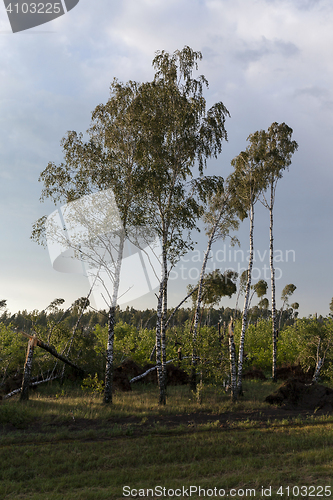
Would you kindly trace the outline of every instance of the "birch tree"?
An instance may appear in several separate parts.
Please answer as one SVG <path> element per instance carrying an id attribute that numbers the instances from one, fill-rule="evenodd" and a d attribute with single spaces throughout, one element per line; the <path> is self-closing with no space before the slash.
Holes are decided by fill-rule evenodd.
<path id="1" fill-rule="evenodd" d="M 221 182 L 221 178 L 204 176 L 203 171 L 208 158 L 215 157 L 221 152 L 223 141 L 227 139 L 225 120 L 229 113 L 221 101 L 206 110 L 206 101 L 203 95 L 203 88 L 209 84 L 203 75 L 193 78 L 193 73 L 198 67 L 197 62 L 202 59 L 202 54 L 186 47 L 171 54 L 164 51 L 158 52 L 153 61 L 155 72 L 153 81 L 142 85 L 136 103 L 136 116 L 139 132 L 137 145 L 139 154 L 139 161 L 144 173 L 144 196 L 149 208 L 146 214 L 146 222 L 149 227 L 154 227 L 161 241 L 162 248 L 160 285 L 158 295 L 156 333 L 156 358 L 159 387 L 159 404 L 166 404 L 166 338 L 167 290 L 169 273 L 180 257 L 192 248 L 191 231 L 196 229 L 196 222 L 203 213 L 205 204 L 209 196 L 216 191 Z M 196 166 L 199 172 L 195 177 Z"/>
<path id="2" fill-rule="evenodd" d="M 281 295 L 282 305 L 280 310 L 279 319 L 279 330 L 281 329 L 281 325 L 283 312 L 285 306 L 288 305 L 288 301 L 290 297 L 295 291 L 298 288 L 293 284 L 287 284 L 283 289 Z"/>
<path id="3" fill-rule="evenodd" d="M 233 319 L 231 316 L 230 321 L 228 328 L 229 351 L 230 367 L 230 377 L 231 395 L 234 402 L 237 400 L 237 378 L 236 357 L 236 353 L 234 339 L 234 326 Z"/>
<path id="4" fill-rule="evenodd" d="M 261 299 L 267 292 L 268 285 L 266 281 L 261 279 L 258 282 L 251 286 L 251 287 L 253 291 L 250 297 L 249 304 L 249 308 L 250 306 L 254 295 L 256 292 L 257 297 Z"/>
<path id="5" fill-rule="evenodd" d="M 284 123 L 280 124 L 274 121 L 267 131 L 262 130 L 249 137 L 256 149 L 256 153 L 263 164 L 268 182 L 268 193 L 262 192 L 261 203 L 269 210 L 270 220 L 269 239 L 270 237 L 270 264 L 271 278 L 272 342 L 273 347 L 272 362 L 272 380 L 276 383 L 277 377 L 276 373 L 277 347 L 277 327 L 276 306 L 274 256 L 273 217 L 276 189 L 278 180 L 282 178 L 284 170 L 288 169 L 291 163 L 291 158 L 298 147 L 297 142 L 291 140 L 293 130 Z"/>
<path id="6" fill-rule="evenodd" d="M 67 203 L 77 202 L 87 196 L 111 189 L 115 201 L 98 208 L 102 211 L 119 211 L 121 224 L 113 232 L 114 241 L 100 238 L 103 231 L 98 230 L 101 220 L 94 220 L 92 215 L 87 222 L 87 209 L 75 210 L 73 222 L 78 223 L 89 233 L 85 254 L 79 241 L 76 250 L 80 257 L 84 257 L 108 272 L 113 284 L 112 297 L 106 289 L 108 308 L 108 338 L 106 359 L 104 403 L 112 403 L 113 353 L 115 310 L 117 303 L 120 273 L 125 241 L 130 229 L 140 224 L 140 215 L 142 208 L 138 205 L 137 198 L 140 182 L 139 168 L 136 160 L 138 132 L 132 114 L 132 103 L 138 92 L 138 86 L 136 82 L 121 83 L 115 79 L 110 88 L 110 97 L 107 103 L 98 105 L 93 113 L 91 126 L 87 132 L 89 138 L 86 142 L 82 135 L 70 130 L 61 142 L 65 161 L 59 165 L 50 162 L 38 180 L 43 183 L 41 202 L 49 198 L 56 204 L 60 202 Z M 44 243 L 47 216 L 43 216 L 33 226 L 32 238 L 39 243 Z M 113 270 L 110 269 L 110 260 L 113 265 Z M 89 224 L 95 226 L 89 229 Z M 108 220 L 112 220 L 112 213 Z"/>
<path id="7" fill-rule="evenodd" d="M 102 189 L 113 189 L 123 228 L 114 261 L 113 293 L 110 298 L 109 325 L 104 401 L 109 404 L 112 400 L 112 380 L 114 315 L 117 298 L 124 240 L 129 234 L 131 228 L 144 227 L 148 234 L 152 229 L 160 239 L 162 247 L 161 258 L 161 276 L 158 296 L 156 338 L 156 355 L 161 404 L 165 404 L 166 371 L 165 330 L 167 307 L 167 284 L 170 271 L 177 261 L 192 245 L 190 233 L 196 226 L 196 222 L 203 212 L 207 197 L 215 190 L 221 181 L 218 177 L 204 177 L 203 170 L 209 157 L 217 157 L 227 136 L 224 124 L 229 112 L 220 101 L 207 110 L 202 88 L 209 85 L 203 75 L 193 79 L 192 74 L 202 56 L 188 47 L 170 54 L 164 51 L 157 53 L 153 61 L 155 72 L 153 81 L 140 84 L 133 82 L 123 84 L 115 80 L 111 86 L 111 96 L 107 104 L 98 106 L 94 111 L 92 125 L 88 131 L 90 139 L 85 142 L 82 135 L 70 131 L 62 142 L 65 160 L 59 167 L 52 163 L 42 172 L 40 179 L 44 184 L 42 199 L 50 198 L 54 201 L 73 201 Z M 45 228 L 45 217 L 35 223 L 33 234 L 34 239 L 40 240 Z M 193 169 L 198 165 L 198 175 L 195 179 Z"/>
<path id="8" fill-rule="evenodd" d="M 252 136 L 249 136 L 250 144 L 246 149 L 233 159 L 231 163 L 234 168 L 233 172 L 229 177 L 229 189 L 233 194 L 234 206 L 239 211 L 240 217 L 244 219 L 248 213 L 250 221 L 249 243 L 250 247 L 249 252 L 249 261 L 247 273 L 247 278 L 242 316 L 242 322 L 238 360 L 238 366 L 237 387 L 238 395 L 242 395 L 242 378 L 244 351 L 244 344 L 250 295 L 253 261 L 253 243 L 254 221 L 254 208 L 259 196 L 266 185 L 266 181 L 261 163 L 258 159 L 255 149 L 252 142 Z"/>
<path id="9" fill-rule="evenodd" d="M 298 353 L 298 358 L 304 371 L 309 371 L 312 367 L 313 371 L 312 383 L 317 383 L 326 361 L 328 361 L 331 357 L 331 351 L 333 336 L 333 322 L 331 318 L 324 318 L 319 321 L 316 316 L 313 316 L 308 318 L 297 319 L 294 325 L 287 330 L 289 337 L 296 333 L 296 338 Z"/>
<path id="10" fill-rule="evenodd" d="M 196 347 L 200 312 L 202 300 L 208 303 L 213 303 L 220 300 L 223 295 L 228 295 L 230 298 L 236 290 L 234 282 L 238 275 L 231 271 L 227 271 L 222 275 L 214 271 L 211 276 L 205 277 L 206 268 L 212 246 L 215 241 L 219 239 L 224 239 L 229 235 L 230 231 L 238 229 L 239 225 L 235 210 L 230 204 L 230 196 L 228 192 L 222 192 L 218 191 L 210 200 L 208 209 L 204 217 L 207 229 L 208 241 L 201 269 L 197 290 L 194 294 L 195 308 L 193 331 L 192 365 L 191 384 L 192 390 L 196 390 L 196 375 L 197 353 Z M 236 242 L 232 237 L 232 243 Z"/>

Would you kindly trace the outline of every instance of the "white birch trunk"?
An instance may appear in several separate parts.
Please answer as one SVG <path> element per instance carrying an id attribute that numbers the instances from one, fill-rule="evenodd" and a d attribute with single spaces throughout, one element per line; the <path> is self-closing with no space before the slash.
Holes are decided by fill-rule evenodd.
<path id="1" fill-rule="evenodd" d="M 233 319 L 231 316 L 231 318 L 228 329 L 229 337 L 229 346 L 230 368 L 231 390 L 232 401 L 236 401 L 237 399 L 237 385 L 236 362 L 236 355 L 234 339 L 234 330 Z"/>
<path id="2" fill-rule="evenodd" d="M 158 381 L 159 389 L 160 393 L 159 398 L 159 403 L 162 404 L 164 399 L 163 394 L 163 375 L 162 371 L 161 340 L 161 330 L 162 312 L 163 290 L 163 276 L 161 280 L 158 298 L 157 310 L 156 333 L 156 365 Z"/>
<path id="3" fill-rule="evenodd" d="M 317 358 L 315 371 L 312 379 L 312 383 L 317 383 L 319 378 L 321 369 L 325 361 L 327 351 L 328 351 L 330 344 L 329 342 L 322 357 L 320 357 L 319 351 L 320 353 L 320 348 L 321 340 L 319 337 L 317 348 Z"/>
<path id="4" fill-rule="evenodd" d="M 197 334 L 199 322 L 199 316 L 202 298 L 203 284 L 207 263 L 213 239 L 217 227 L 216 223 L 210 235 L 207 248 L 204 257 L 199 280 L 195 314 L 194 319 L 193 333 L 192 344 L 192 359 L 191 382 L 191 389 L 196 392 L 196 374 L 197 354 L 197 350 L 196 346 L 197 340 Z"/>
<path id="5" fill-rule="evenodd" d="M 104 392 L 104 404 L 112 404 L 113 377 L 113 362 L 114 354 L 113 350 L 114 342 L 114 335 L 115 313 L 117 302 L 119 288 L 121 267 L 123 255 L 125 238 L 124 232 L 120 237 L 119 247 L 115 270 L 113 292 L 108 315 L 108 339 L 106 355 L 105 383 Z"/>
<path id="6" fill-rule="evenodd" d="M 156 331 L 156 360 L 158 377 L 159 391 L 159 404 L 164 405 L 166 404 L 166 328 L 167 302 L 167 260 L 165 252 L 163 252 L 162 273 L 162 279 L 160 287 L 157 316 L 158 316 Z"/>
<path id="7" fill-rule="evenodd" d="M 244 303 L 242 318 L 242 326 L 241 331 L 239 351 L 238 366 L 238 375 L 237 386 L 238 394 L 241 395 L 243 394 L 242 387 L 242 374 L 243 368 L 244 348 L 245 334 L 247 322 L 247 318 L 249 299 L 250 296 L 251 280 L 253 261 L 253 241 L 254 219 L 254 205 L 255 204 L 251 203 L 250 210 L 250 250 L 247 281 Z"/>
<path id="8" fill-rule="evenodd" d="M 195 315 L 194 319 L 193 334 L 192 364 L 191 377 L 191 389 L 196 392 L 196 371 L 197 351 L 196 347 L 197 337 L 197 333 L 199 322 L 199 315 L 201 304 L 204 278 L 208 259 L 211 248 L 215 234 L 219 224 L 224 211 L 224 206 L 223 206 L 211 231 L 208 242 L 206 251 L 204 257 L 199 280 L 198 289 L 198 293 L 197 297 Z"/>
<path id="9" fill-rule="evenodd" d="M 312 381 L 312 383 L 317 383 L 320 373 L 322 367 L 324 362 L 324 358 L 319 358 L 317 361 L 316 367 L 315 370 Z"/>
<path id="10" fill-rule="evenodd" d="M 156 332 L 156 365 L 158 381 L 159 391 L 159 404 L 166 404 L 165 383 L 165 369 L 163 359 L 165 351 L 165 321 L 163 321 L 164 311 L 164 304 L 166 288 L 167 274 L 167 263 L 165 249 L 165 245 L 163 241 L 162 257 L 161 276 L 158 298 L 157 309 Z M 163 352 L 162 351 L 162 329 L 164 329 L 163 340 Z"/>
<path id="11" fill-rule="evenodd" d="M 167 279 L 165 279 L 163 290 L 163 299 L 162 314 L 161 337 L 162 364 L 162 373 L 163 377 L 161 385 L 163 384 L 163 393 L 161 393 L 161 404 L 166 404 L 166 395 L 167 383 L 166 360 L 166 330 L 167 306 Z"/>
<path id="12" fill-rule="evenodd" d="M 276 316 L 276 311 L 275 288 L 275 274 L 274 263 L 273 226 L 273 216 L 274 194 L 274 185 L 272 179 L 271 186 L 271 196 L 269 209 L 270 213 L 270 260 L 271 282 L 272 304 L 271 303 L 272 326 L 272 378 L 273 382 L 277 382 L 277 339 Z"/>

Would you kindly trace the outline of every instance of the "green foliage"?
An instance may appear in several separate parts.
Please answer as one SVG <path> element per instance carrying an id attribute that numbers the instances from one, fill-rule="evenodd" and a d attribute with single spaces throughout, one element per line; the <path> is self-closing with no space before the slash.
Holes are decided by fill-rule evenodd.
<path id="1" fill-rule="evenodd" d="M 203 304 L 213 306 L 218 304 L 223 296 L 227 296 L 230 298 L 236 291 L 236 286 L 235 281 L 238 275 L 234 271 L 228 270 L 221 274 L 220 270 L 218 269 L 206 275 L 204 279 L 203 290 L 201 298 Z M 197 301 L 198 291 L 197 286 L 188 285 L 187 289 L 189 294 L 193 289 L 194 291 L 191 297 L 194 307 Z"/>
<path id="2" fill-rule="evenodd" d="M 11 327 L 0 324 L 0 377 L 3 378 L 10 373 L 22 370 L 25 361 L 27 340 L 18 332 L 14 332 Z"/>
<path id="3" fill-rule="evenodd" d="M 263 297 L 267 292 L 268 285 L 266 281 L 261 279 L 257 283 L 253 285 L 253 289 L 259 298 Z"/>
<path id="4" fill-rule="evenodd" d="M 286 303 L 287 305 L 289 297 L 293 294 L 297 287 L 293 284 L 289 284 L 285 286 L 281 294 L 281 299 L 285 305 Z"/>
<path id="5" fill-rule="evenodd" d="M 93 378 L 90 373 L 82 382 L 81 386 L 82 390 L 90 392 L 94 394 L 102 394 L 104 390 L 104 382 L 98 378 L 98 374 L 96 372 Z"/>
<path id="6" fill-rule="evenodd" d="M 252 140 L 252 136 L 249 136 L 250 142 L 245 151 L 243 151 L 231 161 L 231 165 L 234 167 L 234 171 L 228 178 L 228 189 L 231 195 L 232 195 L 233 205 L 241 220 L 245 218 L 256 202 L 259 196 L 267 187 L 267 179 L 262 165 L 256 153 Z"/>
<path id="7" fill-rule="evenodd" d="M 221 386 L 222 382 L 229 370 L 229 360 L 227 339 L 219 336 L 216 326 L 201 326 L 198 330 L 196 342 L 196 353 L 197 359 L 196 370 L 205 383 L 213 383 Z M 185 369 L 190 375 L 192 366 L 191 361 L 193 342 L 191 323 L 187 322 L 182 331 L 178 333 L 178 339 L 182 349 L 182 358 L 181 368 Z"/>
<path id="8" fill-rule="evenodd" d="M 249 138 L 255 146 L 255 150 L 266 171 L 266 174 L 272 183 L 276 183 L 277 180 L 282 177 L 282 172 L 290 166 L 292 156 L 298 148 L 298 145 L 296 141 L 291 141 L 291 137 L 294 130 L 284 123 L 280 124 L 273 122 L 267 132 L 263 130 L 251 135 Z"/>
<path id="9" fill-rule="evenodd" d="M 326 378 L 333 378 L 333 358 L 330 351 L 333 338 L 333 318 L 311 318 L 296 319 L 294 323 L 282 329 L 279 334 L 277 366 L 300 363 L 305 370 L 315 368 L 318 342 L 320 340 L 319 354 L 321 358 L 327 348 L 326 359 L 321 375 Z M 204 385 L 211 383 L 219 385 L 229 370 L 229 358 L 227 336 L 223 337 L 223 328 L 219 339 L 217 322 L 228 321 L 234 311 L 222 308 L 219 310 L 211 309 L 212 326 L 201 326 L 198 333 L 197 346 L 198 363 L 197 367 L 198 375 L 202 374 Z M 96 372 L 98 379 L 104 379 L 106 344 L 107 346 L 107 326 L 98 323 L 93 326 L 93 319 L 104 321 L 102 316 L 86 313 L 82 318 L 82 324 L 75 335 L 69 358 L 92 375 L 87 379 L 93 382 Z M 120 364 L 125 358 L 130 358 L 142 366 L 148 363 L 151 352 L 155 344 L 155 329 L 140 328 L 141 323 L 146 323 L 151 311 L 147 311 L 145 316 L 137 310 L 123 312 L 125 317 L 137 324 L 128 324 L 123 321 L 118 321 L 115 326 L 115 365 Z M 270 373 L 272 354 L 272 337 L 271 320 L 255 318 L 252 307 L 250 317 L 256 323 L 248 325 L 245 337 L 245 369 L 254 365 Z M 23 369 L 28 339 L 10 326 L 0 322 L 0 384 L 9 376 Z M 190 309 L 179 310 L 179 318 L 175 315 L 175 323 L 166 331 L 167 349 L 167 360 L 178 359 L 178 350 L 181 346 L 182 361 L 179 366 L 190 372 L 191 366 L 192 340 L 191 322 L 192 318 Z M 62 352 L 71 337 L 73 324 L 77 321 L 76 312 L 71 312 L 61 322 L 55 325 L 52 332 L 52 343 L 58 352 Z M 53 369 L 56 362 L 52 356 L 36 346 L 34 355 L 33 376 Z M 62 312 L 50 312 L 46 315 L 34 311 L 35 326 L 38 334 L 42 339 L 47 339 L 49 325 L 56 320 L 57 315 L 61 316 Z M 241 323 L 235 321 L 235 341 L 238 346 Z M 206 321 L 206 313 L 202 312 L 201 325 Z M 58 362 L 58 368 L 62 367 L 62 363 Z"/>
<path id="10" fill-rule="evenodd" d="M 245 362 L 244 367 L 247 368 L 254 366 L 265 371 L 270 371 L 272 362 L 272 324 L 271 320 L 260 319 L 256 324 L 250 324 L 246 330 L 244 350 L 245 356 Z M 299 358 L 298 344 L 299 340 L 294 335 L 290 335 L 289 331 L 283 330 L 279 336 L 279 347 L 277 355 L 277 364 L 280 366 L 288 364 L 294 364 L 298 362 Z M 235 322 L 235 342 L 239 342 L 241 327 L 241 321 Z"/>
<path id="11" fill-rule="evenodd" d="M 320 357 L 326 356 L 326 361 L 320 375 L 333 379 L 332 362 L 333 330 L 333 318 L 324 318 L 318 319 L 314 317 L 307 318 L 297 319 L 293 325 L 286 328 L 283 333 L 293 339 L 293 346 L 294 350 L 297 354 L 300 363 L 304 370 L 314 369 L 317 362 L 317 350 Z"/>
<path id="12" fill-rule="evenodd" d="M 317 354 L 318 343 L 320 339 L 320 348 L 319 353 L 321 358 L 327 348 L 327 358 L 323 369 L 321 375 L 329 378 L 333 378 L 333 364 L 331 359 L 330 350 L 333 339 L 333 320 L 328 318 L 324 319 L 320 321 L 314 317 L 297 319 L 294 324 L 286 327 L 279 334 L 278 341 L 277 364 L 279 366 L 285 365 L 300 364 L 305 371 L 316 368 Z M 246 357 L 245 368 L 255 366 L 265 371 L 269 371 L 271 367 L 272 353 L 272 331 L 271 320 L 265 320 L 261 319 L 255 324 L 249 325 L 246 331 L 244 352 Z M 241 325 L 238 320 L 235 325 L 235 338 L 236 342 L 239 340 Z"/>
<path id="13" fill-rule="evenodd" d="M 154 330 L 142 329 L 138 330 L 136 327 L 126 324 L 121 321 L 115 325 L 114 332 L 114 360 L 116 365 L 121 363 L 125 358 L 130 358 L 141 366 L 148 363 L 150 354 L 155 344 L 155 334 Z M 94 330 L 96 341 L 94 349 L 97 354 L 102 355 L 106 352 L 107 340 L 108 333 L 107 326 L 103 327 L 97 324 Z"/>

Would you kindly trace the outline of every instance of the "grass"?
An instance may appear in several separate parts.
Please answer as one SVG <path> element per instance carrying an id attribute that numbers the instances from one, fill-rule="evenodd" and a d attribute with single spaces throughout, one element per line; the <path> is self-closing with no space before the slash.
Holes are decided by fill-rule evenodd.
<path id="1" fill-rule="evenodd" d="M 28 499 L 33 500 L 113 500 L 135 497 L 130 490 L 137 490 L 138 498 L 187 498 L 186 493 L 193 499 L 206 498 L 213 492 L 212 498 L 220 498 L 217 490 L 225 490 L 225 497 L 250 498 L 250 490 L 255 490 L 257 498 L 289 499 L 316 496 L 329 497 L 329 489 L 321 491 L 320 487 L 332 486 L 333 448 L 333 417 L 325 416 L 281 421 L 258 427 L 257 423 L 246 419 L 224 429 L 218 419 L 201 425 L 182 424 L 172 428 L 164 426 L 162 417 L 183 413 L 208 412 L 214 414 L 238 410 L 264 410 L 266 406 L 261 400 L 274 388 L 271 382 L 248 382 L 244 385 L 245 395 L 241 402 L 233 405 L 227 396 L 209 387 L 205 387 L 201 406 L 186 387 L 169 387 L 167 406 L 161 409 L 156 403 L 157 391 L 153 388 L 137 387 L 132 393 L 116 395 L 113 407 L 105 407 L 100 398 L 86 394 L 75 388 L 54 384 L 34 392 L 29 402 L 9 401 L 3 402 L 0 407 L 0 428 L 11 422 L 19 431 L 2 433 L 0 440 L 0 498 L 4 500 Z M 94 418 L 100 424 L 73 432 L 77 419 L 83 419 L 88 423 Z M 151 416 L 155 417 L 155 425 L 146 425 Z M 164 496 L 162 490 L 151 491 L 157 486 L 166 487 Z M 116 418 L 123 419 L 122 423 L 113 423 Z M 194 490 L 202 487 L 201 496 Z M 128 417 L 137 418 L 134 425 Z M 262 492 L 262 487 L 266 489 L 266 497 Z M 299 490 L 293 486 L 305 487 Z M 34 430 L 38 422 L 38 432 Z"/>
<path id="2" fill-rule="evenodd" d="M 199 405 L 196 397 L 189 390 L 188 386 L 168 387 L 167 405 L 162 407 L 157 404 L 158 398 L 158 388 L 153 386 L 135 385 L 132 392 L 119 392 L 115 394 L 111 407 L 103 405 L 101 396 L 83 392 L 80 388 L 69 385 L 60 386 L 58 382 L 53 382 L 47 387 L 41 387 L 30 395 L 30 400 L 23 404 L 18 401 L 18 396 L 2 403 L 0 410 L 0 424 L 9 422 L 21 428 L 28 424 L 34 418 L 46 423 L 66 421 L 76 418 L 107 420 L 111 418 L 125 418 L 130 416 L 140 418 L 144 418 L 150 416 L 167 415 L 201 412 L 217 414 L 223 412 L 259 409 L 269 407 L 262 400 L 276 387 L 270 382 L 246 381 L 244 385 L 244 396 L 239 402 L 233 403 L 225 392 L 210 386 L 204 386 L 202 393 L 202 401 Z"/>

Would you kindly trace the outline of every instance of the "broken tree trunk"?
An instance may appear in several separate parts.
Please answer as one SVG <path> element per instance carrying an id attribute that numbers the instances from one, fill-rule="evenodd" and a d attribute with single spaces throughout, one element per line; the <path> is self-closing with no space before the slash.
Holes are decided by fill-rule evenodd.
<path id="1" fill-rule="evenodd" d="M 37 339 L 37 346 L 38 346 L 45 350 L 58 359 L 78 371 L 79 373 L 84 374 L 86 370 L 84 370 L 74 363 L 72 362 L 66 357 L 57 352 L 55 348 Z"/>
<path id="2" fill-rule="evenodd" d="M 29 400 L 29 389 L 31 377 L 32 367 L 34 348 L 37 344 L 37 340 L 36 335 L 29 337 L 27 353 L 24 370 L 20 400 Z"/>
<path id="3" fill-rule="evenodd" d="M 320 350 L 321 340 L 319 337 L 317 348 L 316 365 L 314 374 L 312 380 L 312 384 L 317 383 L 320 375 L 321 369 L 325 361 L 326 355 L 330 345 L 329 341 L 328 344 L 326 348 L 322 357 L 320 355 Z"/>
<path id="4" fill-rule="evenodd" d="M 74 363 L 69 360 L 68 358 L 57 352 L 54 346 L 47 344 L 35 337 L 36 343 L 37 346 L 43 349 L 48 352 L 53 356 L 70 366 L 79 372 L 79 373 L 84 374 L 86 370 L 84 370 Z M 32 336 L 25 333 L 26 332 L 21 332 L 23 335 L 29 338 L 33 338 Z"/>
<path id="5" fill-rule="evenodd" d="M 30 388 L 31 387 L 44 383 L 45 383 L 56 379 L 60 377 L 58 375 L 56 376 L 48 377 L 48 378 L 38 381 L 33 382 L 30 384 Z M 4 399 L 4 400 L 9 398 L 16 394 L 17 394 L 22 391 L 22 387 L 19 388 L 3 396 L 2 399 Z"/>

